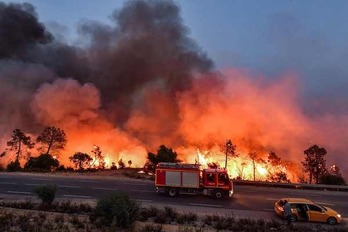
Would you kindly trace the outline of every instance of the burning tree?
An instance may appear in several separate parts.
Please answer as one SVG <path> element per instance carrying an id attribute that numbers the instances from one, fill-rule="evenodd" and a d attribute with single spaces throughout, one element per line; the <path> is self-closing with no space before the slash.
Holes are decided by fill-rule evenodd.
<path id="1" fill-rule="evenodd" d="M 67 142 L 66 135 L 64 131 L 62 129 L 54 127 L 46 127 L 39 137 L 37 137 L 37 142 L 41 143 L 44 145 L 39 149 L 43 150 L 46 146 L 47 147 L 46 154 L 50 154 L 50 151 L 56 151 L 60 150 L 64 148 Z"/>
<path id="2" fill-rule="evenodd" d="M 249 155 L 248 153 L 250 160 L 251 158 L 253 169 L 253 179 L 255 182 L 256 178 L 256 164 L 259 163 L 264 163 L 264 160 L 260 158 L 258 153 L 255 151 L 251 151 L 250 153 L 249 151 Z"/>
<path id="3" fill-rule="evenodd" d="M 99 169 L 105 169 L 106 162 L 105 161 L 105 157 L 103 155 L 101 150 L 99 146 L 95 145 L 94 146 L 94 147 L 92 151 L 91 151 L 94 155 L 93 161 L 91 165 L 93 167 L 97 167 Z"/>
<path id="4" fill-rule="evenodd" d="M 326 167 L 326 161 L 324 157 L 327 153 L 326 149 L 320 147 L 316 145 L 313 145 L 313 146 L 305 150 L 304 153 L 306 155 L 305 159 L 302 163 L 304 167 L 305 171 L 309 173 L 309 181 L 311 185 L 313 178 L 315 181 L 315 183 L 318 183 L 321 176 L 325 174 L 327 172 Z"/>
<path id="5" fill-rule="evenodd" d="M 247 165 L 247 162 L 241 162 L 240 166 L 237 166 L 237 172 L 238 176 L 236 178 L 239 180 L 244 180 L 245 176 L 244 175 L 244 170 Z"/>
<path id="6" fill-rule="evenodd" d="M 283 163 L 280 157 L 276 155 L 276 153 L 272 151 L 268 154 L 268 158 L 267 161 L 270 165 L 271 166 L 268 171 L 269 172 L 268 177 L 269 180 L 275 182 L 290 182 L 288 181 L 286 172 L 284 172 L 284 168 Z"/>
<path id="7" fill-rule="evenodd" d="M 19 163 L 19 159 L 20 159 L 22 155 L 23 147 L 25 147 L 28 149 L 30 149 L 34 147 L 34 143 L 31 142 L 31 137 L 26 135 L 19 129 L 15 129 L 13 132 L 11 140 L 7 142 L 7 146 L 8 146 L 10 151 L 15 151 L 16 157 L 15 162 L 18 163 Z"/>
<path id="8" fill-rule="evenodd" d="M 226 144 L 225 145 L 226 148 L 225 153 L 226 157 L 225 158 L 225 170 L 227 167 L 227 160 L 229 155 L 235 157 L 239 155 L 236 152 L 236 145 L 233 145 L 232 141 L 231 140 L 227 140 Z"/>

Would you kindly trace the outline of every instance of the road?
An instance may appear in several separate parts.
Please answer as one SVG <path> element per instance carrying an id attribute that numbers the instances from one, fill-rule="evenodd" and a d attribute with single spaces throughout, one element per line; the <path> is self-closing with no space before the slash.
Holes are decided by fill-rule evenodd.
<path id="1" fill-rule="evenodd" d="M 160 194 L 155 193 L 153 182 L 148 180 L 142 180 L 125 178 L 94 176 L 59 175 L 45 174 L 13 173 L 0 173 L 0 195 L 2 198 L 15 199 L 35 198 L 33 191 L 35 187 L 47 184 L 56 184 L 58 187 L 56 198 L 60 198 L 71 199 L 94 200 L 113 191 L 118 190 L 126 192 L 130 195 L 130 197 L 139 201 L 143 204 L 152 204 L 181 207 L 185 211 L 190 209 L 196 212 L 207 213 L 225 213 L 232 212 L 243 216 L 252 214 L 256 214 L 262 217 L 273 218 L 273 205 L 275 201 L 283 197 L 301 197 L 311 199 L 325 206 L 331 207 L 343 215 L 344 220 L 347 221 L 348 213 L 348 192 L 342 192 L 315 190 L 307 190 L 265 187 L 247 186 L 235 186 L 235 194 L 231 199 L 225 200 L 219 200 L 204 196 L 199 196 L 183 195 L 173 198 Z"/>

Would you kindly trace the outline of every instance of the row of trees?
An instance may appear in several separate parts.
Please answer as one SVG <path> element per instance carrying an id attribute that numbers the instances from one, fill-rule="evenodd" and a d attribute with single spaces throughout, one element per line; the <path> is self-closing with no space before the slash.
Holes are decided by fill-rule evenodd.
<path id="1" fill-rule="evenodd" d="M 19 162 L 20 159 L 24 157 L 29 160 L 31 153 L 31 148 L 32 150 L 37 143 L 39 145 L 38 149 L 41 153 L 46 154 L 51 154 L 51 152 L 59 154 L 59 150 L 63 150 L 67 143 L 66 135 L 64 131 L 59 128 L 53 127 L 46 127 L 42 132 L 36 139 L 36 143 L 32 140 L 31 136 L 27 135 L 20 129 L 15 129 L 12 134 L 12 138 L 7 143 L 8 148 L 1 154 L 2 157 L 5 156 L 8 151 L 15 153 L 15 162 Z"/>
<path id="2" fill-rule="evenodd" d="M 323 184 L 335 184 L 342 185 L 346 184 L 344 178 L 343 178 L 337 165 L 332 165 L 327 169 L 325 157 L 327 153 L 325 149 L 315 145 L 304 151 L 305 158 L 302 164 L 305 172 L 309 174 L 309 184 L 313 183 L 313 179 L 316 184 L 320 183 Z M 262 159 L 257 152 L 251 151 L 248 155 L 253 167 L 253 178 L 255 181 L 256 171 L 256 165 L 262 164 L 268 166 L 267 172 L 267 180 L 274 182 L 290 182 L 285 171 L 288 164 L 288 162 L 282 160 L 275 152 L 271 151 L 268 155 L 267 160 Z M 168 148 L 164 145 L 161 145 L 156 154 L 149 152 L 147 156 L 147 161 L 144 168 L 150 171 L 154 171 L 156 166 L 160 162 L 182 162 L 178 158 L 177 153 L 170 148 Z M 226 160 L 225 164 L 227 167 L 227 157 L 238 157 L 239 155 L 236 151 L 236 146 L 229 140 L 227 141 L 225 150 L 226 154 Z M 237 171 L 240 179 L 243 179 L 243 168 L 246 166 L 247 162 L 243 162 Z M 211 168 L 217 168 L 220 166 L 215 162 L 207 164 Z"/>
<path id="3" fill-rule="evenodd" d="M 33 169 L 39 164 L 44 166 L 48 169 L 56 168 L 59 164 L 58 160 L 54 159 L 50 154 L 54 154 L 58 156 L 60 150 L 64 149 L 67 143 L 66 133 L 61 129 L 54 127 L 46 127 L 34 142 L 31 137 L 19 129 L 14 129 L 11 139 L 7 143 L 8 148 L 0 155 L 0 157 L 6 156 L 7 152 L 14 152 L 16 158 L 8 164 L 8 169 L 15 170 L 20 168 L 20 159 L 25 157 L 27 161 L 24 167 L 29 169 Z M 327 153 L 327 149 L 314 145 L 304 151 L 305 158 L 302 163 L 304 170 L 309 175 L 309 183 L 346 184 L 337 165 L 331 165 L 328 169 L 326 166 L 326 161 L 325 157 Z M 265 165 L 269 164 L 272 168 L 268 169 L 268 180 L 278 182 L 289 182 L 284 167 L 287 164 L 278 156 L 274 152 L 270 152 L 266 160 L 262 159 L 256 151 L 250 151 L 248 155 L 253 167 L 253 178 L 255 181 L 256 171 L 256 167 L 261 164 Z M 94 145 L 91 156 L 86 153 L 78 152 L 68 158 L 74 163 L 76 169 L 82 170 L 91 168 L 98 169 L 106 169 L 105 157 L 99 146 Z M 144 167 L 149 171 L 153 171 L 159 162 L 182 162 L 177 157 L 177 153 L 161 144 L 156 154 L 149 152 L 147 156 L 147 161 Z M 225 169 L 227 166 L 227 161 L 228 157 L 238 157 L 239 155 L 236 151 L 236 146 L 232 144 L 231 140 L 228 140 L 222 149 L 226 152 Z M 239 178 L 243 179 L 244 166 L 248 163 L 243 162 L 238 169 Z M 35 157 L 31 157 L 31 150 L 36 146 L 42 155 Z M 118 162 L 119 169 L 127 166 L 121 158 Z M 210 163 L 209 167 L 217 167 L 217 163 Z M 113 162 L 110 168 L 117 169 L 116 164 Z M 129 168 L 133 163 L 129 159 L 128 164 Z"/>
<path id="4" fill-rule="evenodd" d="M 7 170 L 12 171 L 16 171 L 21 170 L 20 160 L 25 158 L 24 170 L 31 170 L 50 171 L 54 169 L 62 169 L 62 166 L 59 167 L 59 162 L 57 158 L 60 154 L 60 150 L 64 149 L 67 143 L 66 133 L 62 129 L 54 127 L 46 127 L 34 142 L 32 138 L 19 129 L 15 129 L 12 134 L 11 139 L 7 143 L 7 149 L 0 154 L 0 158 L 5 156 L 8 152 L 13 152 L 15 156 L 14 160 L 7 165 Z M 69 158 L 72 163 L 74 163 L 76 169 L 82 170 L 87 169 L 105 169 L 106 167 L 105 157 L 102 152 L 99 146 L 95 145 L 94 146 L 91 152 L 92 156 L 81 152 L 77 152 Z M 31 151 L 36 146 L 41 155 L 35 157 L 31 157 Z M 118 168 L 124 168 L 127 166 L 121 158 L 118 162 Z M 114 161 L 110 169 L 117 169 L 116 163 Z M 129 159 L 128 164 L 129 168 L 133 163 Z M 51 153 L 56 155 L 52 157 Z"/>

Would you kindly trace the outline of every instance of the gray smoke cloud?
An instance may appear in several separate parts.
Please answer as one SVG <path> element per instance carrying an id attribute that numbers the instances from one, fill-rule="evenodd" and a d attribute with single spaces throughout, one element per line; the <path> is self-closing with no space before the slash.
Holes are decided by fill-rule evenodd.
<path id="1" fill-rule="evenodd" d="M 193 72 L 203 72 L 211 70 L 213 63 L 188 36 L 189 31 L 183 24 L 178 7 L 172 1 L 130 1 L 121 9 L 114 12 L 112 16 L 114 26 L 109 26 L 93 22 L 85 22 L 80 25 L 79 30 L 84 39 L 91 41 L 88 46 L 80 48 L 57 42 L 38 19 L 34 6 L 27 4 L 10 4 L 0 3 L 0 44 L 4 46 L 0 47 L 0 58 L 5 59 L 12 59 L 41 64 L 49 68 L 61 78 L 73 78 L 81 82 L 93 82 L 102 93 L 103 107 L 112 112 L 109 114 L 115 122 L 123 122 L 127 119 L 135 95 L 146 85 L 156 84 L 160 81 L 162 86 L 171 94 L 189 87 Z"/>
<path id="2" fill-rule="evenodd" d="M 116 10 L 112 17 L 115 27 L 111 28 L 97 23 L 84 23 L 80 28 L 81 33 L 92 41 L 88 51 L 92 53 L 90 61 L 91 72 L 95 74 L 89 78 L 103 93 L 102 97 L 106 107 L 115 109 L 120 121 L 127 118 L 134 95 L 146 85 L 155 85 L 159 83 L 172 95 L 176 92 L 189 88 L 193 72 L 208 72 L 213 66 L 212 62 L 188 36 L 188 29 L 184 26 L 177 6 L 170 1 L 130 1 L 120 10 Z"/>
<path id="3" fill-rule="evenodd" d="M 1 116 L 0 137 L 3 145 L 13 129 L 18 128 L 36 134 L 49 122 L 41 117 L 43 111 L 37 103 L 42 103 L 48 110 L 50 118 L 58 117 L 53 112 L 54 107 L 48 105 L 59 101 L 62 106 L 62 94 L 55 94 L 61 98 L 53 100 L 53 94 L 41 94 L 45 86 L 53 84 L 55 90 L 69 86 L 73 86 L 67 91 L 79 93 L 85 84 L 94 86 L 100 94 L 90 95 L 96 97 L 91 101 L 100 102 L 96 110 L 99 114 L 98 118 L 106 119 L 117 128 L 125 128 L 135 108 L 139 108 L 144 112 L 150 113 L 155 117 L 153 104 L 149 103 L 147 95 L 151 92 L 161 92 L 158 96 L 163 98 L 170 109 L 170 124 L 165 122 L 169 118 L 163 116 L 163 121 L 168 127 L 157 125 L 159 135 L 165 134 L 169 138 L 175 130 L 179 120 L 178 107 L 175 98 L 177 93 L 190 88 L 193 77 L 196 73 L 210 72 L 213 68 L 213 63 L 189 36 L 189 29 L 183 25 L 179 7 L 171 1 L 154 1 L 138 0 L 127 2 L 122 8 L 114 11 L 112 15 L 112 26 L 91 21 L 82 22 L 78 29 L 82 40 L 89 41 L 79 47 L 66 44 L 61 37 L 55 38 L 40 21 L 33 5 L 29 4 L 0 3 L 0 76 Z M 138 133 L 141 141 L 148 141 L 143 137 L 149 133 Z M 61 114 L 71 115 L 60 107 Z M 40 96 L 50 96 L 51 98 L 39 99 Z M 88 112 L 88 108 L 79 110 Z M 137 133 L 132 127 L 133 134 Z"/>
<path id="4" fill-rule="evenodd" d="M 347 114 L 343 113 L 341 118 L 333 117 L 316 118 L 306 117 L 314 110 L 328 108 L 321 105 L 307 105 L 302 101 L 306 115 L 298 103 L 296 80 L 291 77 L 273 83 L 259 80 L 237 71 L 227 72 L 226 78 L 216 74 L 213 62 L 189 36 L 189 30 L 184 24 L 180 15 L 180 9 L 173 1 L 145 0 L 127 1 L 122 8 L 113 12 L 111 25 L 90 21 L 81 22 L 78 28 L 83 44 L 79 46 L 67 45 L 59 34 L 57 39 L 40 21 L 34 7 L 30 4 L 0 4 L 0 152 L 4 149 L 12 131 L 17 128 L 36 135 L 46 126 L 58 126 L 66 130 L 70 144 L 63 161 L 75 151 L 89 152 L 94 142 L 109 150 L 110 158 L 129 157 L 138 161 L 139 166 L 143 163 L 147 150 L 155 150 L 161 143 L 172 147 L 202 145 L 231 138 L 252 140 L 266 152 L 278 149 L 283 155 L 298 160 L 303 159 L 303 150 L 309 147 L 307 140 L 316 140 L 336 154 L 331 161 L 340 164 L 348 159 L 340 155 L 346 150 L 343 144 L 347 136 L 345 131 Z M 277 31 L 274 43 L 280 47 L 277 59 L 263 71 L 276 77 L 280 70 L 306 70 L 310 73 L 318 74 L 318 80 L 330 71 L 330 66 L 324 66 L 325 62 L 319 62 L 321 69 L 317 70 L 314 60 L 311 67 L 303 67 L 314 57 L 302 55 L 303 50 L 309 50 L 311 54 L 322 55 L 316 52 L 326 50 L 322 40 L 303 40 L 297 32 L 297 25 L 289 24 L 291 35 L 282 27 Z M 325 132 L 335 135 L 327 139 Z M 343 173 L 348 173 L 347 167 L 342 167 Z M 285 24 L 292 21 L 285 18 Z M 296 142 L 296 146 L 287 141 Z"/>
<path id="5" fill-rule="evenodd" d="M 43 44 L 49 42 L 52 38 L 50 33 L 46 31 L 44 25 L 38 22 L 36 13 L 34 7 L 30 4 L 25 3 L 23 4 L 16 4 L 12 3 L 7 5 L 7 4 L 0 2 L 0 58 L 22 58 L 22 54 L 28 49 L 32 46 L 34 46 L 37 44 Z"/>

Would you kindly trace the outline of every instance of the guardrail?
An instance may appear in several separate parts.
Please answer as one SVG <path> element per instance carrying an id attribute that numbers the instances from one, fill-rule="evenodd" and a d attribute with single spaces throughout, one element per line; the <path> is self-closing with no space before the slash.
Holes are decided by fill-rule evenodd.
<path id="1" fill-rule="evenodd" d="M 314 190 L 335 191 L 341 191 L 348 192 L 348 186 L 346 185 L 330 185 L 316 184 L 296 183 L 287 183 L 267 182 L 257 181 L 237 180 L 233 180 L 234 185 L 245 185 L 260 186 L 273 187 L 284 188 L 303 189 Z"/>

